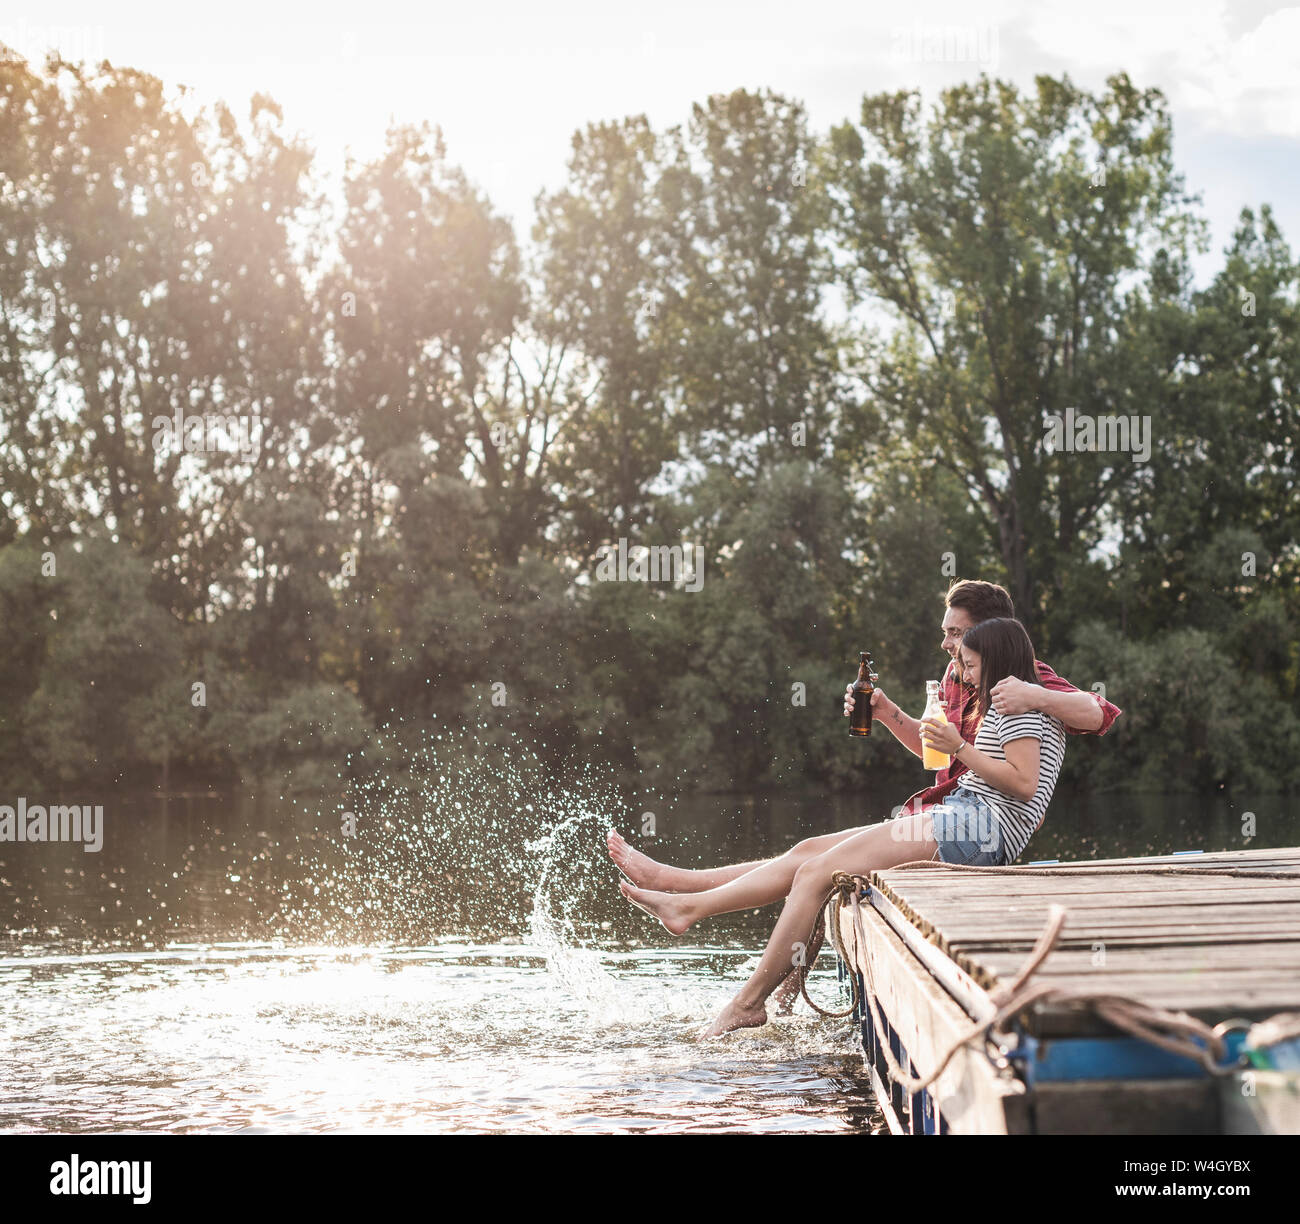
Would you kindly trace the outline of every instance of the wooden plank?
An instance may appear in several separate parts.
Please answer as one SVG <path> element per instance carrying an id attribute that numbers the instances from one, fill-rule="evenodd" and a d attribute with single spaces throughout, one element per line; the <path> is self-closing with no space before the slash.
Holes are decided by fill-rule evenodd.
<path id="1" fill-rule="evenodd" d="M 1141 959 L 1117 962 L 1109 954 L 1105 965 L 1093 966 L 1087 953 L 1067 954 L 1058 961 L 1055 951 L 1037 970 L 1033 978 L 1067 990 L 1123 990 L 1146 1002 L 1158 991 L 1162 997 L 1186 988 L 1201 1002 L 1213 996 L 1223 999 L 1226 1008 L 1241 990 L 1249 988 L 1272 994 L 1277 1010 L 1289 1009 L 1300 997 L 1300 976 L 1294 972 L 1294 961 L 1231 965 L 1199 965 L 1188 962 L 1141 963 Z M 983 953 L 979 957 L 963 954 L 952 957 L 981 986 L 1012 979 L 1024 963 L 1024 956 Z"/>
<path id="2" fill-rule="evenodd" d="M 1008 950 L 1007 958 L 994 967 L 990 959 L 997 953 L 987 947 L 974 952 L 941 941 L 928 941 L 946 957 L 961 968 L 987 992 L 997 988 L 1003 975 L 1012 978 L 1028 958 L 1028 950 Z M 1270 945 L 1261 942 L 1257 968 L 1272 968 L 1279 977 L 1294 976 L 1295 957 L 1291 956 L 1275 957 L 1262 950 Z M 1059 954 L 1067 960 L 1076 960 L 1080 952 L 1068 948 L 1063 952 L 1052 952 L 1038 971 L 1045 972 Z M 1244 965 L 1239 967 L 1249 968 L 1255 961 L 1243 953 Z M 1123 950 L 1115 948 L 1117 955 Z"/>
<path id="3" fill-rule="evenodd" d="M 1054 949 L 1036 971 L 1036 975 L 1051 974 L 1083 975 L 1095 971 L 1146 973 L 1156 976 L 1174 972 L 1272 972 L 1278 968 L 1296 968 L 1296 950 L 1271 954 L 1264 948 L 1248 945 L 1227 945 L 1225 955 L 1210 955 L 1208 946 L 1196 946 L 1190 949 L 1124 949 L 1106 945 L 1098 956 L 1088 949 Z M 1024 955 L 1015 951 L 986 950 L 972 957 L 976 962 L 998 974 L 1013 977 L 1024 961 Z M 1248 959 L 1246 952 L 1254 953 Z"/>
<path id="4" fill-rule="evenodd" d="M 1119 938 L 1139 938 L 1186 942 L 1189 937 L 1221 937 L 1220 942 L 1235 942 L 1243 946 L 1266 945 L 1293 948 L 1300 940 L 1295 927 L 1284 931 L 1269 922 L 1231 921 L 1208 923 L 1203 915 L 1199 921 L 1181 914 L 1159 916 L 1147 920 L 1128 916 L 1127 921 L 1111 921 L 1100 917 L 1089 921 L 1071 911 L 1057 936 L 1054 947 L 1081 946 L 1104 934 Z M 963 930 L 950 924 L 946 931 L 923 932 L 937 942 L 957 946 L 987 943 L 997 946 L 1023 945 L 1034 946 L 1046 928 L 1048 915 L 1043 922 L 982 922 Z"/>
<path id="5" fill-rule="evenodd" d="M 898 879 L 887 871 L 882 873 L 880 883 L 899 894 L 930 898 L 961 896 L 998 898 L 1075 893 L 1082 895 L 1143 895 L 1184 894 L 1190 896 L 1238 892 L 1243 894 L 1272 890 L 1295 896 L 1300 890 L 1300 875 L 1233 876 L 1166 876 L 1125 874 L 1110 876 L 1063 876 L 1057 879 L 1034 876 L 1002 876 L 995 878 L 961 875 L 927 876 L 923 881 L 909 873 Z"/>
<path id="6" fill-rule="evenodd" d="M 1236 865 L 1271 857 L 1280 861 L 1300 865 L 1300 847 L 1256 847 L 1230 851 L 1209 851 L 1198 854 L 1171 854 L 1095 860 L 1070 860 L 1061 862 L 1061 866 L 1090 866 L 1131 865 L 1135 863 L 1204 863 Z"/>
<path id="7" fill-rule="evenodd" d="M 928 864 L 911 868 L 905 864 L 881 869 L 898 878 L 935 879 L 959 876 L 971 879 L 993 879 L 1024 875 L 1039 878 L 1071 877 L 1080 878 L 1085 875 L 1119 875 L 1140 873 L 1172 878 L 1188 873 L 1246 872 L 1276 870 L 1284 872 L 1300 869 L 1300 856 L 1292 853 L 1243 851 L 1193 857 L 1159 856 L 1104 860 L 1073 860 L 1056 863 L 1022 861 L 1000 869 L 955 872 Z"/>
<path id="8" fill-rule="evenodd" d="M 1047 975 L 1042 978 L 1043 983 L 1065 991 L 1097 993 L 1111 992 L 1129 995 L 1137 1002 L 1150 1003 L 1160 1002 L 1188 1008 L 1216 1006 L 1221 1013 L 1230 1013 L 1240 1004 L 1252 1001 L 1274 1012 L 1293 1009 L 1300 1004 L 1300 984 L 1280 984 L 1275 977 L 1237 975 L 1227 980 L 1202 974 L 1184 978 L 1163 976 L 1146 978 L 1129 974 L 1112 974 L 1096 971 L 1091 975 Z M 1214 1022 L 1228 1018 L 1229 1014 L 1221 1014 Z"/>
<path id="9" fill-rule="evenodd" d="M 958 895 L 966 891 L 973 895 L 1015 895 L 1032 893 L 1142 891 L 1182 891 L 1197 894 L 1210 890 L 1239 888 L 1250 890 L 1265 888 L 1294 889 L 1300 886 L 1300 877 L 1290 873 L 1224 875 L 1195 873 L 1158 874 L 1145 872 L 1066 874 L 1060 876 L 1010 873 L 993 876 L 980 873 L 950 872 L 911 873 L 886 870 L 872 873 L 882 885 L 903 893 L 914 891 L 930 895 Z"/>
<path id="10" fill-rule="evenodd" d="M 1257 884 L 1215 885 L 1206 889 L 1185 889 L 1169 886 L 1165 880 L 1158 886 L 1117 889 L 979 889 L 973 886 L 960 889 L 921 889 L 891 885 L 891 897 L 900 897 L 930 906 L 966 902 L 975 907 L 990 907 L 1013 902 L 1020 904 L 1047 904 L 1056 900 L 1064 904 L 1098 904 L 1111 900 L 1131 906 L 1135 904 L 1156 904 L 1162 906 L 1186 906 L 1200 901 L 1241 904 L 1246 900 L 1278 900 L 1291 903 L 1300 898 L 1300 884 L 1289 884 L 1276 880 L 1263 880 Z"/>
<path id="11" fill-rule="evenodd" d="M 1181 965 L 1171 962 L 1149 966 L 1138 961 L 1117 963 L 1111 958 L 1104 963 L 1093 964 L 1086 959 L 1053 967 L 1050 962 L 1038 968 L 1033 977 L 1063 988 L 1072 983 L 1087 985 L 1100 980 L 1125 979 L 1130 989 L 1141 989 L 1144 984 L 1163 989 L 1179 983 L 1230 982 L 1234 984 L 1279 985 L 1279 998 L 1294 994 L 1279 980 L 1285 967 L 1272 964 L 1237 966 L 1221 964 L 1197 964 Z M 1010 980 L 1021 962 L 1018 957 L 991 963 L 992 969 L 1002 970 L 994 975 Z M 991 962 L 972 962 L 987 971 Z"/>
<path id="12" fill-rule="evenodd" d="M 1134 862 L 1212 862 L 1225 860 L 1244 861 L 1272 856 L 1281 859 L 1300 863 L 1300 847 L 1293 846 L 1273 847 L 1254 846 L 1235 850 L 1210 851 L 1158 854 L 1094 860 L 1063 860 L 1061 866 L 1130 864 Z"/>
<path id="13" fill-rule="evenodd" d="M 860 972 L 868 967 L 860 958 L 866 957 L 878 994 L 878 1004 L 898 1034 L 920 1075 L 928 1074 L 955 1038 L 970 1026 L 971 1021 L 913 955 L 884 920 L 867 905 L 860 908 L 868 947 L 858 950 L 851 908 L 845 906 L 836 912 L 844 948 L 856 958 Z M 952 1133 L 1009 1133 L 1009 1127 L 1023 1127 L 1027 1121 L 1023 1111 L 1008 1114 L 1004 1100 L 1025 1095 L 1024 1085 L 1014 1078 L 1003 1077 L 979 1049 L 969 1046 L 958 1051 L 930 1090 Z"/>
<path id="14" fill-rule="evenodd" d="M 1255 946 L 1226 936 L 1218 941 L 1211 936 L 1153 936 L 1148 939 L 1137 939 L 1130 936 L 1114 937 L 1101 941 L 1106 957 L 1123 951 L 1138 955 L 1150 952 L 1182 950 L 1184 954 L 1206 952 L 1206 964 L 1242 963 L 1242 957 L 1219 957 L 1213 954 L 1219 949 L 1225 949 L 1230 953 L 1235 949 L 1244 950 Z M 1018 967 L 1032 952 L 1031 941 L 999 940 L 987 941 L 957 942 L 951 945 L 950 955 L 968 957 L 972 962 L 983 963 L 983 958 L 1001 953 L 1011 956 Z M 1259 937 L 1264 948 L 1290 948 L 1288 957 L 1277 957 L 1266 951 L 1259 963 L 1270 963 L 1277 959 L 1294 967 L 1300 959 L 1300 944 L 1294 942 L 1284 945 Z M 1061 951 L 1091 952 L 1094 942 L 1086 939 L 1082 941 L 1061 941 L 1048 959 L 1049 964 Z"/>
<path id="15" fill-rule="evenodd" d="M 1191 921 L 1156 925 L 1140 930 L 1140 936 L 1154 947 L 1193 944 L 1204 938 L 1208 949 L 1216 936 L 1218 945 L 1236 945 L 1244 952 L 1255 947 L 1265 954 L 1268 949 L 1290 953 L 1293 963 L 1297 963 L 1297 939 L 1280 937 L 1278 932 L 1270 926 L 1231 925 L 1215 928 Z M 1032 926 L 984 927 L 942 937 L 931 936 L 930 941 L 949 949 L 985 947 L 1010 951 L 1034 947 L 1044 927 Z M 1058 934 L 1054 947 L 1058 950 L 1086 948 L 1097 942 L 1107 943 L 1111 938 L 1117 943 L 1137 937 L 1131 924 L 1098 923 L 1094 926 L 1070 928 Z"/>
<path id="16" fill-rule="evenodd" d="M 1300 931 L 1296 916 L 1300 906 L 1281 902 L 1256 905 L 1180 905 L 1126 906 L 1101 904 L 1087 907 L 1066 905 L 1068 927 L 1082 930 L 1101 923 L 1113 924 L 1119 917 L 1139 926 L 1131 929 L 1141 930 L 1148 924 L 1163 923 L 1184 926 L 1198 915 L 1202 915 L 1202 924 L 1217 929 L 1251 926 L 1269 930 L 1291 939 Z M 960 937 L 965 926 L 975 929 L 985 926 L 1039 933 L 1045 928 L 1050 917 L 1048 905 L 1040 907 L 1005 908 L 999 911 L 988 908 L 964 913 L 954 908 L 927 907 L 919 921 L 934 929 Z"/>
<path id="17" fill-rule="evenodd" d="M 1243 972 L 1230 975 L 1216 971 L 1195 971 L 1145 975 L 1140 971 L 1095 969 L 1088 971 L 1036 974 L 1033 980 L 1062 991 L 1092 993 L 1125 993 L 1139 1002 L 1145 1002 L 1157 995 L 1172 996 L 1184 991 L 1202 1001 L 1218 998 L 1228 1010 L 1239 991 L 1252 990 L 1273 998 L 1277 1011 L 1289 1008 L 1300 996 L 1300 987 L 1288 989 L 1277 982 L 1277 974 Z"/>
<path id="18" fill-rule="evenodd" d="M 1236 999 L 1249 990 L 1268 1000 L 1275 1010 L 1287 1010 L 1300 1001 L 1300 987 L 1288 990 L 1278 984 L 1274 976 L 1240 974 L 1228 977 L 1217 974 L 1166 975 L 1145 977 L 1140 974 L 1115 973 L 1098 970 L 1088 974 L 1036 975 L 1034 979 L 1059 990 L 1077 993 L 1114 993 L 1126 995 L 1138 1002 L 1150 1002 L 1157 998 L 1194 1000 L 1203 1004 L 1217 999 L 1224 1011 L 1230 1011 Z"/>
<path id="19" fill-rule="evenodd" d="M 1051 867 L 975 870 L 946 870 L 937 866 L 922 869 L 884 868 L 876 871 L 886 883 L 901 887 L 909 883 L 931 888 L 953 882 L 982 886 L 1002 884 L 1012 880 L 1018 886 L 1062 887 L 1120 886 L 1137 881 L 1155 881 L 1187 886 L 1206 886 L 1237 883 L 1247 885 L 1288 884 L 1300 877 L 1300 863 L 1224 863 L 1191 867 L 1179 864 L 1156 864 L 1153 868 L 1138 860 L 1126 867 L 1095 864 L 1070 864 L 1068 870 Z"/>
<path id="20" fill-rule="evenodd" d="M 1300 912 L 1300 902 L 1270 901 L 1235 904 L 1224 903 L 1132 904 L 1113 899 L 1108 903 L 1102 899 L 1090 904 L 1058 903 L 1069 912 L 1068 922 L 1079 928 L 1121 917 L 1135 923 L 1173 922 L 1182 925 L 1199 914 L 1204 916 L 1205 924 L 1217 927 L 1222 924 L 1263 926 L 1289 938 L 1300 930 L 1296 915 Z M 962 926 L 996 925 L 1002 927 L 1043 930 L 1050 916 L 1049 902 L 1000 907 L 982 906 L 965 910 L 950 903 L 943 906 L 929 904 L 918 914 L 918 920 L 937 930 L 949 930 L 960 936 Z M 917 913 L 915 903 L 908 908 Z"/>
<path id="21" fill-rule="evenodd" d="M 976 907 L 987 907 L 1002 904 L 1047 904 L 1056 900 L 1064 904 L 1094 904 L 1108 900 L 1127 906 L 1138 904 L 1168 904 L 1172 906 L 1189 906 L 1200 901 L 1241 904 L 1246 901 L 1295 902 L 1300 899 L 1300 884 L 1288 884 L 1275 880 L 1265 880 L 1259 884 L 1217 885 L 1209 889 L 1182 889 L 1170 886 L 1163 880 L 1160 885 L 1138 889 L 1027 889 L 977 889 L 973 887 L 949 887 L 945 889 L 921 889 L 892 885 L 887 888 L 889 895 L 927 906 L 942 906 L 966 902 Z"/>
<path id="22" fill-rule="evenodd" d="M 1246 896 L 1231 900 L 1184 900 L 1172 903 L 1167 899 L 1149 898 L 1143 903 L 1113 897 L 1075 898 L 1068 897 L 1016 898 L 1014 905 L 1003 904 L 962 905 L 960 898 L 947 897 L 941 900 L 913 898 L 889 889 L 882 889 L 881 894 L 889 899 L 920 929 L 927 933 L 951 930 L 955 934 L 961 934 L 960 927 L 984 919 L 1005 923 L 1009 919 L 1027 926 L 1046 924 L 1051 903 L 1060 904 L 1077 916 L 1076 922 L 1084 922 L 1102 916 L 1110 918 L 1122 917 L 1135 923 L 1153 919 L 1175 918 L 1181 920 L 1188 914 L 1202 913 L 1215 922 L 1252 921 L 1273 923 L 1280 932 L 1292 932 L 1300 928 L 1300 898 L 1268 900 Z"/>
<path id="23" fill-rule="evenodd" d="M 1124 907 L 1112 906 L 1087 909 L 1069 907 L 1064 930 L 1087 931 L 1099 926 L 1116 926 L 1122 921 L 1132 924 L 1162 923 L 1169 926 L 1186 927 L 1199 917 L 1201 925 L 1214 930 L 1230 930 L 1249 927 L 1291 936 L 1300 930 L 1300 906 L 1288 907 L 1288 913 L 1278 913 L 1270 908 L 1255 906 L 1244 907 L 1206 906 Z M 1041 932 L 1046 926 L 1051 912 L 1045 907 L 1039 912 L 1027 911 L 967 914 L 935 914 L 934 910 L 928 924 L 941 931 L 948 930 L 955 938 L 963 935 L 967 927 L 974 931 L 985 928 L 1026 932 Z"/>

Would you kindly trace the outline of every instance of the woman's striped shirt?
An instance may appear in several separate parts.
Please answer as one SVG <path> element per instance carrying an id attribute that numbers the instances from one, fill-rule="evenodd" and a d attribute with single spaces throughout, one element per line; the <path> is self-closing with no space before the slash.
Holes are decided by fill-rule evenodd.
<path id="1" fill-rule="evenodd" d="M 1007 717 L 989 708 L 974 739 L 974 747 L 995 760 L 1006 761 L 1005 745 L 1014 740 L 1029 737 L 1040 739 L 1040 759 L 1038 787 L 1032 799 L 1024 801 L 997 790 L 970 767 L 961 777 L 960 786 L 980 795 L 993 811 L 998 822 L 1005 853 L 1004 863 L 1011 863 L 1018 857 L 1042 821 L 1058 777 L 1065 750 L 1065 734 L 1063 725 L 1058 719 L 1035 710 Z"/>

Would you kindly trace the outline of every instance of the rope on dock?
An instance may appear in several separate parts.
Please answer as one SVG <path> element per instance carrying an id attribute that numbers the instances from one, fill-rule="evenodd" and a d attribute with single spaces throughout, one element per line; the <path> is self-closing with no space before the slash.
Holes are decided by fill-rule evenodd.
<path id="1" fill-rule="evenodd" d="M 1055 946 L 1067 917 L 1066 907 L 1052 903 L 1046 927 L 1014 979 L 988 995 L 998 1009 L 989 1021 L 978 1021 L 952 1044 L 934 1069 L 918 1080 L 898 1065 L 888 1042 L 878 1042 L 892 1077 L 909 1094 L 921 1091 L 939 1077 L 958 1050 L 977 1038 L 988 1041 L 990 1031 L 1029 1005 L 1048 1000 L 1091 1007 L 1099 1016 L 1122 1031 L 1202 1065 L 1210 1075 L 1220 1076 L 1237 1072 L 1237 1064 L 1220 1065 L 1227 1052 L 1223 1032 L 1243 1022 L 1227 1022 L 1213 1027 L 1184 1012 L 1174 1012 L 1113 993 L 1071 991 L 1044 984 L 1028 985 L 1031 977 Z M 857 1007 L 859 996 L 855 966 L 861 962 L 866 984 L 866 996 L 877 1034 L 887 1030 L 879 1011 L 861 912 L 861 891 L 870 882 L 864 877 L 836 871 L 827 903 L 838 893 L 840 906 L 852 905 L 857 958 L 849 958 L 842 946 L 835 923 L 831 923 L 835 949 L 850 969 L 854 1003 L 848 1012 L 830 1013 L 813 1004 L 804 988 L 804 997 L 821 1015 L 841 1018 Z M 958 870 L 959 866 L 920 860 L 903 866 L 941 866 Z M 976 867 L 969 870 L 984 871 L 1008 869 Z M 1197 1045 L 1191 1038 L 1199 1036 L 1206 1046 Z M 800 968 L 806 984 L 807 966 Z"/>
<path id="2" fill-rule="evenodd" d="M 852 1001 L 847 1009 L 837 1012 L 828 1011 L 812 1000 L 807 990 L 807 980 L 812 958 L 805 957 L 804 961 L 797 969 L 802 997 L 814 1011 L 826 1018 L 839 1019 L 846 1018 L 858 1008 L 859 998 L 857 974 L 850 972 L 849 977 Z M 811 946 L 817 937 L 819 926 L 824 920 L 825 905 L 841 890 L 837 883 L 828 894 L 819 908 L 818 915 L 805 947 Z M 838 923 L 828 924 L 833 948 L 844 964 L 852 964 L 843 945 Z"/>

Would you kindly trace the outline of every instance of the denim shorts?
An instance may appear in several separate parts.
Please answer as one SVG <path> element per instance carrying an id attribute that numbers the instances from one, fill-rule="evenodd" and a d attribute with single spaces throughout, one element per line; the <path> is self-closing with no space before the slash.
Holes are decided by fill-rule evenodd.
<path id="1" fill-rule="evenodd" d="M 933 835 L 938 847 L 938 858 L 947 863 L 974 866 L 1004 866 L 1001 830 L 994 812 L 980 796 L 960 786 L 942 804 L 929 809 L 933 822 Z"/>

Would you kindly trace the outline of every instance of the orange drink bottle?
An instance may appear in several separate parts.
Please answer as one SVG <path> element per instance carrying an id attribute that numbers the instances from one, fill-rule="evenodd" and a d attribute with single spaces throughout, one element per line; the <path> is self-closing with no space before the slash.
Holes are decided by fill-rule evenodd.
<path id="1" fill-rule="evenodd" d="M 941 699 L 939 681 L 931 680 L 926 682 L 927 701 L 923 717 L 945 723 L 948 722 Z M 923 769 L 940 771 L 951 765 L 951 756 L 932 748 L 922 740 L 922 751 Z"/>

